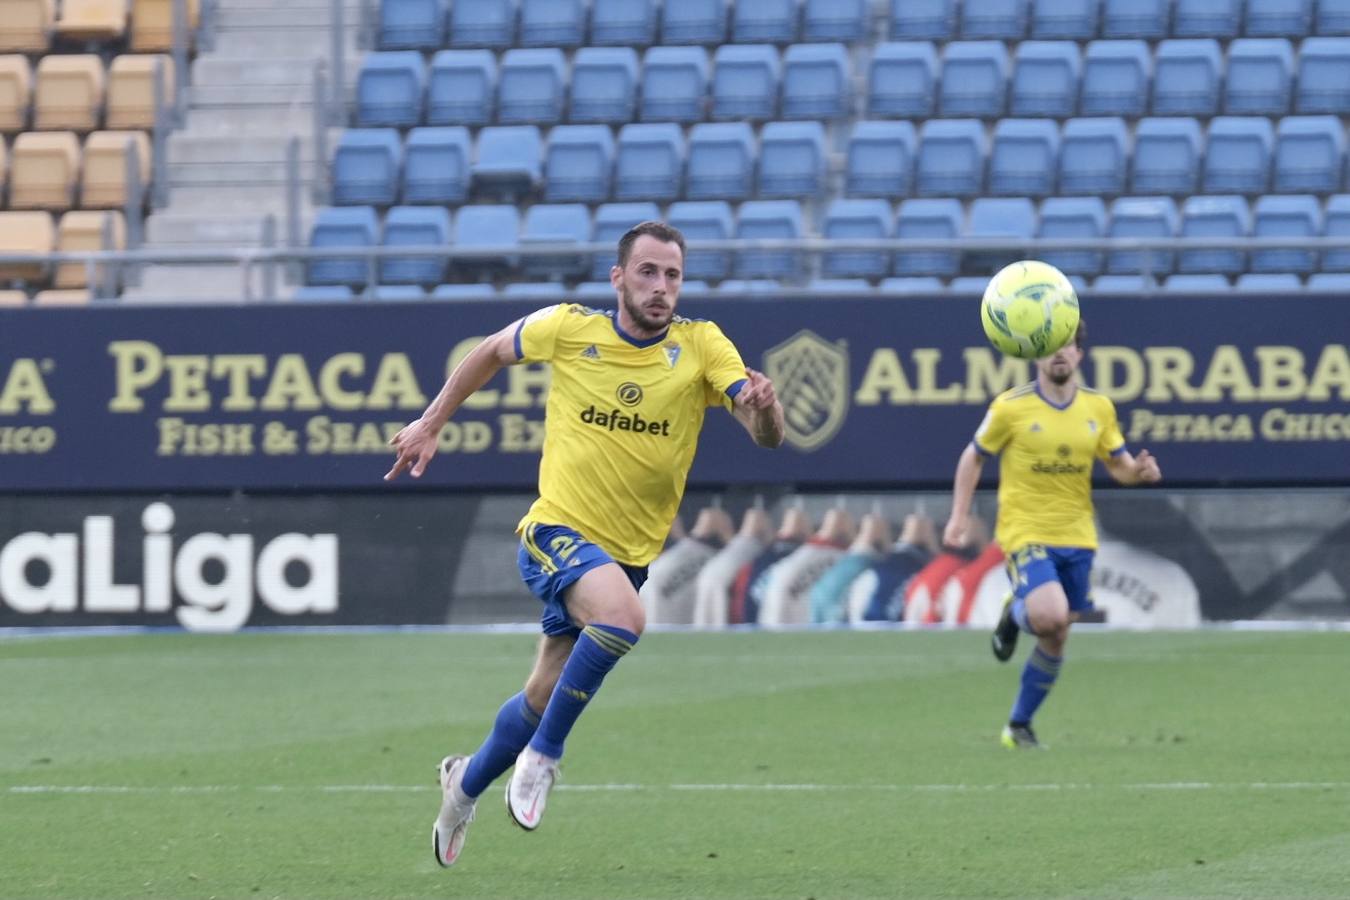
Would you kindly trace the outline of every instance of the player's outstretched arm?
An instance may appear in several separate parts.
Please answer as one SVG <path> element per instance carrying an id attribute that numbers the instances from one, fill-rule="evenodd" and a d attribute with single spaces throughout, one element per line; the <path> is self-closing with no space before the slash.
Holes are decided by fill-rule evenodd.
<path id="1" fill-rule="evenodd" d="M 959 459 L 954 479 L 951 512 L 943 534 L 943 544 L 948 547 L 959 548 L 966 546 L 969 539 L 969 522 L 974 493 L 981 474 L 984 460 L 972 441 L 965 449 Z"/>
<path id="2" fill-rule="evenodd" d="M 408 468 L 413 478 L 420 478 L 437 449 L 437 440 L 442 428 L 467 397 L 482 387 L 502 368 L 518 361 L 515 354 L 514 339 L 519 323 L 513 322 L 478 345 L 456 366 L 438 394 L 420 417 L 403 428 L 389 442 L 396 452 L 395 462 L 383 479 L 392 480 Z"/>
<path id="3" fill-rule="evenodd" d="M 785 436 L 783 408 L 777 397 L 772 381 L 766 376 L 756 370 L 747 368 L 747 382 L 733 400 L 733 414 L 742 424 L 758 446 L 772 449 L 781 446 Z"/>
<path id="4" fill-rule="evenodd" d="M 1136 457 L 1126 450 L 1106 460 L 1106 467 L 1112 478 L 1120 484 L 1129 486 L 1156 483 L 1163 480 L 1159 464 L 1147 449 L 1142 449 Z"/>

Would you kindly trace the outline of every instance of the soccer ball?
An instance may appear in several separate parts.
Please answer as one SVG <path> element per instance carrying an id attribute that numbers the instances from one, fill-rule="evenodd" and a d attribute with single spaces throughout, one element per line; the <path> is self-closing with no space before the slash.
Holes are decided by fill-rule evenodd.
<path id="1" fill-rule="evenodd" d="M 993 276 L 984 292 L 981 303 L 981 318 L 985 333 L 992 344 L 1003 353 L 1019 358 L 1034 359 L 1053 354 L 1073 339 L 1079 323 L 1080 311 L 1076 292 L 1064 274 L 1049 264 L 1034 260 L 1024 260 L 1010 264 Z"/>

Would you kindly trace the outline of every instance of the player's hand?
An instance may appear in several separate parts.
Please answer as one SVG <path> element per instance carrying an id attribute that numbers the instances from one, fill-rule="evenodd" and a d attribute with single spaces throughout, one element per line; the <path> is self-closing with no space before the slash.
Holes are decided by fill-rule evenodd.
<path id="1" fill-rule="evenodd" d="M 969 517 L 952 515 L 949 519 L 944 529 L 942 542 L 944 547 L 955 549 L 965 548 L 969 540 Z"/>
<path id="2" fill-rule="evenodd" d="M 389 442 L 396 452 L 396 459 L 391 469 L 383 478 L 387 481 L 395 480 L 401 472 L 409 469 L 413 478 L 420 478 L 436 451 L 439 430 L 423 419 L 419 419 L 402 428 Z"/>
<path id="3" fill-rule="evenodd" d="M 751 409 L 760 410 L 772 408 L 777 401 L 776 394 L 772 381 L 762 373 L 756 370 L 747 368 L 747 383 L 738 396 Z"/>
<path id="4" fill-rule="evenodd" d="M 1141 483 L 1156 483 L 1161 481 L 1162 477 L 1160 467 L 1155 457 L 1146 449 L 1142 449 L 1135 458 L 1136 475 Z"/>

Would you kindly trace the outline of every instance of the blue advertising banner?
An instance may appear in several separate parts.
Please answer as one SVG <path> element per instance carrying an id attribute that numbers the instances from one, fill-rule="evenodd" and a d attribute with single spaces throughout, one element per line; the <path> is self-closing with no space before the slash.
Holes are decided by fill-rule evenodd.
<path id="1" fill-rule="evenodd" d="M 0 447 L 5 491 L 379 489 L 390 459 L 386 441 L 436 394 L 450 368 L 482 338 L 540 304 L 492 302 L 21 310 L 0 311 Z M 683 301 L 680 313 L 716 320 L 748 362 L 773 377 L 787 410 L 788 444 L 779 451 L 757 450 L 730 416 L 711 414 L 691 477 L 692 486 L 790 482 L 803 487 L 932 487 L 948 484 L 958 456 L 994 396 L 1031 378 L 1031 364 L 1003 357 L 984 342 L 974 300 L 933 299 Z M 1350 304 L 1343 298 L 1230 296 L 1210 298 L 1083 298 L 1090 339 L 1083 379 L 1115 401 L 1129 445 L 1153 450 L 1172 484 L 1350 484 Z M 442 433 L 441 453 L 420 484 L 453 489 L 531 489 L 535 481 L 549 375 L 546 366 L 508 368 L 471 400 Z"/>

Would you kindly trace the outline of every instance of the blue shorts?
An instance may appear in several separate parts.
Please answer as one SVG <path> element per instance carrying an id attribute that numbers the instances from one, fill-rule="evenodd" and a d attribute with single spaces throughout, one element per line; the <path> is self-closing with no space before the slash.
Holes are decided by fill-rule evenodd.
<path id="1" fill-rule="evenodd" d="M 1091 593 L 1090 577 L 1095 551 L 1090 549 L 1029 544 L 1010 555 L 1006 562 L 1007 569 L 1015 597 L 1023 599 L 1034 589 L 1048 582 L 1057 581 L 1063 586 L 1071 612 L 1086 612 L 1094 609 Z"/>
<path id="2" fill-rule="evenodd" d="M 648 569 L 616 562 L 606 551 L 566 526 L 531 523 L 523 531 L 518 552 L 518 568 L 527 587 L 545 605 L 541 620 L 543 633 L 548 636 L 579 635 L 581 630 L 572 620 L 566 609 L 564 596 L 567 589 L 589 570 L 613 562 L 621 567 L 637 591 L 647 580 Z"/>

